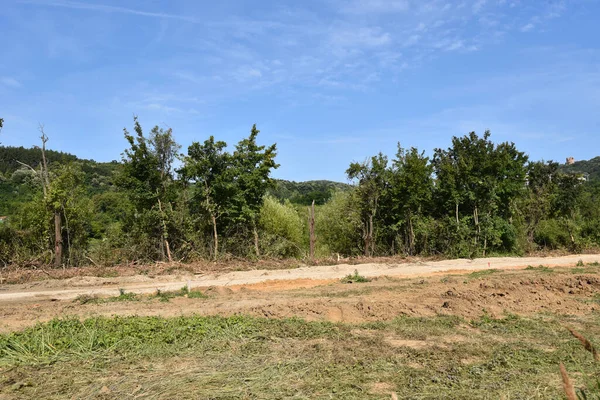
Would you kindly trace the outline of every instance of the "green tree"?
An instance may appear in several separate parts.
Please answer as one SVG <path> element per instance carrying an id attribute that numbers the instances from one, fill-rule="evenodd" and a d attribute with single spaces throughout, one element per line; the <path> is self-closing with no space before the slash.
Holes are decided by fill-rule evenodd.
<path id="1" fill-rule="evenodd" d="M 116 180 L 117 185 L 127 193 L 136 211 L 134 221 L 146 234 L 155 239 L 160 238 L 160 246 L 164 255 L 172 262 L 172 258 L 169 238 L 168 219 L 167 212 L 172 210 L 172 202 L 176 196 L 175 186 L 173 184 L 173 162 L 177 154 L 179 146 L 174 140 L 170 129 L 166 131 L 157 127 L 153 128 L 149 138 L 145 137 L 138 119 L 134 116 L 134 125 L 135 137 L 124 128 L 124 136 L 130 146 L 122 155 L 123 166 Z"/>
<path id="2" fill-rule="evenodd" d="M 517 200 L 522 194 L 525 187 L 527 155 L 518 151 L 513 143 L 504 143 L 497 146 L 489 139 L 491 133 L 487 130 L 481 138 L 473 132 L 466 136 L 453 138 L 451 147 L 446 150 L 435 149 L 433 163 L 437 182 L 436 191 L 440 207 L 447 213 L 453 209 L 458 230 L 460 230 L 461 214 L 471 220 L 473 228 L 473 244 L 476 251 L 480 248 L 483 236 L 483 254 L 485 255 L 490 240 L 494 244 L 499 244 L 502 233 L 496 227 L 500 218 L 511 218 Z"/>
<path id="3" fill-rule="evenodd" d="M 232 177 L 232 156 L 223 150 L 228 146 L 224 141 L 216 141 L 212 135 L 204 143 L 194 142 L 189 146 L 184 167 L 179 171 L 184 180 L 190 180 L 194 182 L 194 194 L 192 200 L 198 207 L 202 211 L 208 215 L 211 221 L 213 233 L 213 258 L 217 259 L 219 248 L 218 219 L 229 210 L 230 199 L 234 193 L 234 181 Z"/>
<path id="4" fill-rule="evenodd" d="M 397 224 L 403 226 L 406 247 L 410 255 L 415 255 L 415 236 L 414 221 L 421 219 L 431 205 L 433 192 L 433 180 L 432 175 L 433 167 L 423 152 L 419 152 L 415 147 L 407 151 L 398 144 L 398 149 L 396 157 L 393 161 L 390 180 L 391 184 L 389 192 L 391 200 L 391 211 L 394 215 Z"/>
<path id="5" fill-rule="evenodd" d="M 374 233 L 375 229 L 374 224 L 374 220 L 377 214 L 380 200 L 389 185 L 389 176 L 387 168 L 388 160 L 386 156 L 381 153 L 362 163 L 352 162 L 346 172 L 348 179 L 358 182 L 355 190 L 357 207 L 360 211 L 361 218 L 363 226 L 364 255 L 368 257 L 374 253 L 375 247 Z"/>
<path id="6" fill-rule="evenodd" d="M 261 208 L 268 189 L 274 187 L 274 181 L 271 177 L 271 172 L 280 166 L 275 162 L 276 152 L 276 143 L 269 146 L 258 145 L 256 141 L 259 131 L 254 123 L 249 136 L 238 143 L 232 157 L 232 174 L 235 192 L 231 199 L 231 206 L 228 212 L 228 217 L 233 223 L 252 227 L 256 257 L 260 255 L 258 232 L 257 227 Z"/>

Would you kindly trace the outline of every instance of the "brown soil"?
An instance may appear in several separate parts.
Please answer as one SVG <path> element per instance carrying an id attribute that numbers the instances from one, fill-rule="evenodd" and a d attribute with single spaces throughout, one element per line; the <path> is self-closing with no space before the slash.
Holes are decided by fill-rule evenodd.
<path id="1" fill-rule="evenodd" d="M 121 315 L 159 316 L 200 315 L 224 315 L 245 314 L 270 318 L 299 317 L 309 320 L 324 320 L 338 322 L 360 322 L 389 320 L 401 315 L 428 316 L 451 314 L 470 319 L 486 313 L 492 316 L 500 316 L 508 312 L 525 315 L 543 312 L 577 315 L 589 313 L 600 308 L 600 276 L 598 267 L 588 267 L 583 274 L 569 267 L 560 267 L 549 272 L 530 270 L 508 270 L 485 274 L 480 276 L 464 275 L 433 276 L 404 279 L 381 276 L 368 283 L 343 284 L 336 280 L 317 280 L 265 281 L 252 285 L 216 286 L 204 289 L 208 299 L 178 297 L 164 302 L 148 297 L 140 301 L 125 301 L 95 304 L 83 304 L 79 301 L 44 296 L 39 298 L 22 298 L 18 301 L 0 301 L 0 332 L 12 331 L 57 317 L 76 316 L 81 317 Z M 10 287 L 9 293 L 17 295 L 23 292 L 23 288 Z M 420 341 L 408 343 L 395 343 L 400 346 L 422 346 Z M 392 342 L 396 338 L 386 338 Z"/>

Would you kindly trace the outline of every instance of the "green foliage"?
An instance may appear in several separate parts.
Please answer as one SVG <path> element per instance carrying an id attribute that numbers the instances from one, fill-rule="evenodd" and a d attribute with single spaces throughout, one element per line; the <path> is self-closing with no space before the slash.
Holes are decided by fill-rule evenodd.
<path id="1" fill-rule="evenodd" d="M 353 274 L 350 274 L 344 277 L 340 280 L 343 283 L 349 284 L 354 283 L 364 283 L 369 282 L 372 280 L 360 275 L 359 276 L 358 270 L 355 270 Z"/>
<path id="2" fill-rule="evenodd" d="M 348 184 L 324 180 L 320 180 L 301 182 L 297 182 L 275 179 L 274 182 L 274 187 L 268 190 L 269 194 L 281 201 L 289 200 L 293 204 L 308 206 L 314 201 L 316 205 L 322 205 L 328 202 L 336 191 L 350 191 L 352 187 Z"/>
<path id="3" fill-rule="evenodd" d="M 353 196 L 352 192 L 340 192 L 333 193 L 331 200 L 324 205 L 316 209 L 315 228 L 317 240 L 317 254 L 328 256 L 332 253 L 336 253 L 347 256 L 359 254 L 362 243 L 360 234 L 361 226 L 360 216 L 353 206 Z"/>
<path id="4" fill-rule="evenodd" d="M 261 247 L 264 255 L 275 257 L 297 257 L 302 254 L 303 234 L 303 222 L 295 209 L 289 201 L 282 204 L 272 197 L 267 196 L 260 211 L 259 226 L 262 232 Z"/>
<path id="5" fill-rule="evenodd" d="M 51 262 L 54 249 L 54 216 L 59 214 L 66 266 L 89 264 L 108 265 L 137 261 L 178 260 L 185 261 L 221 257 L 304 257 L 308 252 L 308 218 L 306 206 L 315 201 L 316 253 L 317 257 L 372 255 L 440 255 L 472 258 L 484 255 L 519 254 L 542 249 L 565 249 L 575 252 L 600 247 L 600 181 L 582 179 L 574 170 L 552 162 L 532 162 L 511 143 L 494 144 L 488 131 L 481 137 L 474 133 L 453 138 L 448 149 L 435 149 L 432 160 L 417 148 L 399 148 L 391 162 L 381 153 L 361 163 L 352 162 L 346 172 L 353 185 L 325 181 L 293 182 L 272 179 L 271 174 L 276 167 L 276 145 L 259 146 L 257 126 L 229 152 L 226 143 L 213 138 L 191 143 L 176 176 L 173 168 L 180 156 L 172 131 L 154 127 L 146 137 L 136 117 L 133 134 L 123 130 L 128 145 L 121 162 L 99 163 L 48 150 L 50 184 L 44 194 L 39 165 L 40 149 L 0 148 L 0 263 L 43 265 Z M 30 164 L 33 168 L 23 166 L 15 160 Z"/>

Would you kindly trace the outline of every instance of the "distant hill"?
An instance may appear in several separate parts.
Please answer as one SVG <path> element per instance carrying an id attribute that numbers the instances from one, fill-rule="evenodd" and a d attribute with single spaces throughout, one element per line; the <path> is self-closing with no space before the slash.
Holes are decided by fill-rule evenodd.
<path id="1" fill-rule="evenodd" d="M 348 190 L 352 187 L 348 184 L 324 180 L 317 180 L 301 182 L 297 182 L 284 180 L 276 180 L 276 187 L 269 193 L 280 200 L 289 200 L 293 203 L 303 205 L 310 205 L 314 199 L 316 205 L 321 205 L 328 201 L 334 192 L 339 190 L 343 191 Z"/>
<path id="2" fill-rule="evenodd" d="M 30 176 L 30 170 L 17 162 L 19 161 L 37 169 L 41 162 L 41 150 L 37 148 L 32 148 L 0 146 L 0 216 L 11 215 L 24 203 L 31 200 L 37 189 L 31 185 Z M 105 163 L 97 162 L 92 160 L 80 159 L 76 155 L 50 150 L 46 150 L 46 156 L 51 170 L 54 164 L 78 163 L 84 174 L 84 183 L 89 195 L 106 192 L 112 188 L 114 173 L 120 165 L 117 161 Z"/>
<path id="3" fill-rule="evenodd" d="M 568 165 L 564 164 L 559 167 L 563 172 L 570 173 L 574 173 L 589 174 L 589 181 L 600 181 L 600 156 L 588 160 L 576 161 L 573 165 Z"/>
<path id="4" fill-rule="evenodd" d="M 36 190 L 27 183 L 28 170 L 20 164 L 17 160 L 37 169 L 41 161 L 41 152 L 39 148 L 32 148 L 0 146 L 0 215 L 11 215 L 22 204 L 31 199 Z M 305 205 L 310 205 L 314 199 L 317 205 L 323 204 L 329 200 L 334 192 L 340 190 L 349 190 L 351 186 L 344 183 L 322 180 L 299 182 L 284 180 L 276 180 L 275 188 L 270 190 L 270 194 L 282 201 L 289 200 L 294 204 Z M 60 164 L 72 162 L 77 163 L 85 174 L 85 186 L 91 195 L 104 192 L 112 188 L 114 174 L 121 164 L 116 161 L 103 163 L 85 159 L 81 159 L 72 154 L 50 150 L 46 150 L 46 155 L 51 169 L 53 164 Z"/>

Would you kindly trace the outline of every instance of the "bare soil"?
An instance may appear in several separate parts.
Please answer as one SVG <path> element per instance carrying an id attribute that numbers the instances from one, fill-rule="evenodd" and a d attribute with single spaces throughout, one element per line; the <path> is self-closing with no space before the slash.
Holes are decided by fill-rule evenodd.
<path id="1" fill-rule="evenodd" d="M 83 318 L 102 315 L 176 316 L 197 314 L 227 316 L 241 314 L 271 318 L 300 317 L 309 320 L 323 320 L 339 322 L 362 322 L 391 320 L 400 315 L 417 316 L 456 315 L 471 319 L 486 314 L 495 317 L 509 313 L 528 315 L 549 312 L 558 314 L 585 315 L 600 308 L 600 267 L 590 264 L 600 262 L 600 255 L 578 255 L 563 257 L 533 258 L 500 258 L 392 264 L 374 264 L 303 267 L 294 269 L 241 271 L 224 274 L 147 276 L 143 275 L 110 278 L 76 277 L 64 280 L 50 280 L 0 286 L 0 332 L 9 332 L 57 317 L 76 316 Z M 166 303 L 150 296 L 155 291 L 178 290 L 189 284 L 193 288 L 200 288 L 209 298 L 176 297 Z M 137 297 L 142 300 L 82 304 L 78 296 L 117 296 L 120 290 L 149 295 Z M 363 276 L 373 278 L 369 283 L 343 284 L 338 280 L 356 270 Z M 553 268 L 524 268 L 543 265 Z M 587 267 L 575 266 L 581 260 Z"/>

